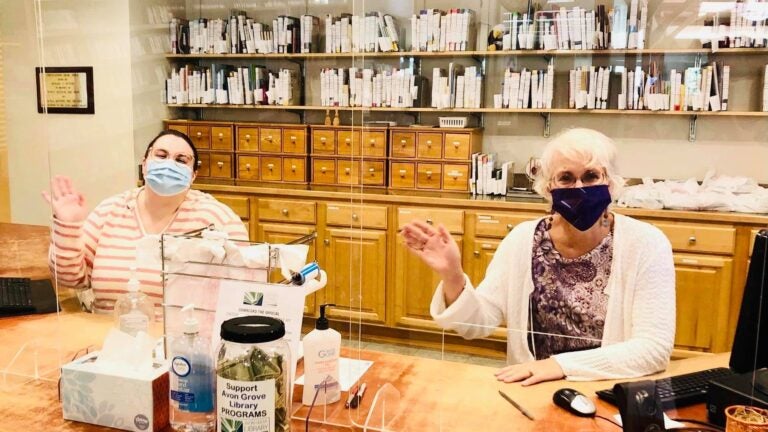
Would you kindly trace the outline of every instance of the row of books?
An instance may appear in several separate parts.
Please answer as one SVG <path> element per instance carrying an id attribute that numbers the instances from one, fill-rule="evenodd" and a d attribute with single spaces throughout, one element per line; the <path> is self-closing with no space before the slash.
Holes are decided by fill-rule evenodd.
<path id="1" fill-rule="evenodd" d="M 623 49 L 641 49 L 645 47 L 648 12 L 647 0 L 630 0 L 629 7 L 624 0 L 615 0 L 613 9 L 609 10 L 603 5 L 598 5 L 594 11 L 579 7 L 568 9 L 564 7 L 548 10 L 537 10 L 532 6 L 525 12 L 508 12 L 503 15 L 504 32 L 501 45 L 501 50 L 522 50 L 529 49 L 562 50 Z"/>
<path id="2" fill-rule="evenodd" d="M 452 61 L 447 69 L 441 68 L 433 68 L 431 98 L 431 106 L 434 108 L 479 108 L 482 104 L 482 92 L 483 78 L 480 71 L 477 66 L 465 67 Z"/>
<path id="3" fill-rule="evenodd" d="M 268 71 L 265 67 L 256 65 L 237 66 L 213 64 L 205 67 L 189 65 L 171 70 L 171 76 L 166 81 L 164 101 L 170 104 L 208 104 L 259 105 L 297 105 L 299 90 L 298 73 L 289 69 L 281 69 L 277 72 Z"/>
<path id="4" fill-rule="evenodd" d="M 415 76 L 410 69 L 375 70 L 369 68 L 363 69 L 354 67 L 349 69 L 339 68 L 328 68 L 321 71 L 321 106 L 362 107 L 400 107 L 404 108 L 418 106 L 420 105 L 419 88 L 421 81 L 420 77 Z"/>
<path id="5" fill-rule="evenodd" d="M 512 185 L 514 174 L 514 162 L 503 162 L 499 168 L 496 167 L 497 159 L 495 154 L 475 153 L 471 155 L 470 180 L 470 191 L 472 195 L 506 195 L 508 187 Z"/>
<path id="6" fill-rule="evenodd" d="M 724 4 L 730 8 L 722 11 L 722 5 L 706 17 L 704 21 L 704 34 L 700 38 L 706 42 L 702 45 L 706 48 L 757 48 L 768 47 L 768 0 L 738 0 Z"/>
<path id="7" fill-rule="evenodd" d="M 524 68 L 518 73 L 511 68 L 507 68 L 504 73 L 504 78 L 502 84 L 501 93 L 494 95 L 494 108 L 502 108 L 523 109 L 527 108 L 538 109 L 552 109 L 554 89 L 554 67 L 550 64 L 546 71 L 542 70 L 529 70 Z"/>
<path id="8" fill-rule="evenodd" d="M 399 51 L 399 40 L 395 18 L 390 15 L 374 11 L 367 13 L 363 16 L 344 14 L 337 16 L 325 15 L 325 53 L 387 52 Z"/>
<path id="9" fill-rule="evenodd" d="M 661 78 L 655 63 L 651 64 L 647 72 L 638 66 L 633 70 L 622 69 L 621 74 L 621 92 L 618 97 L 618 109 L 639 110 L 698 111 L 726 111 L 728 103 L 730 79 L 730 67 L 714 61 L 712 64 L 700 67 L 690 67 L 681 72 L 672 68 L 666 81 Z"/>
<path id="10" fill-rule="evenodd" d="M 612 67 L 583 66 L 569 71 L 569 108 L 582 109 L 607 109 L 608 105 L 610 78 Z"/>
<path id="11" fill-rule="evenodd" d="M 420 11 L 418 15 L 411 15 L 411 32 L 412 42 L 411 51 L 426 52 L 465 51 L 474 49 L 475 29 L 475 12 L 469 9 L 455 8 L 447 11 L 436 9 L 425 9 Z"/>

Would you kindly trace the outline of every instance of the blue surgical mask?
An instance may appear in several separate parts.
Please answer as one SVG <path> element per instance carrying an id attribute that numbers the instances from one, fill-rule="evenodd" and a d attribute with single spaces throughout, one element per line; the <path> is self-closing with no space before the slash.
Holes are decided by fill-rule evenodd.
<path id="1" fill-rule="evenodd" d="M 552 198 L 552 209 L 559 214 L 574 227 L 581 231 L 585 231 L 592 227 L 599 219 L 603 214 L 612 201 L 608 185 L 603 184 L 578 188 L 559 188 L 551 190 Z"/>
<path id="2" fill-rule="evenodd" d="M 147 163 L 147 171 L 145 177 L 146 183 L 152 191 L 161 196 L 173 196 L 183 192 L 190 187 L 192 176 L 192 171 L 189 166 L 180 164 L 172 160 L 149 160 Z"/>

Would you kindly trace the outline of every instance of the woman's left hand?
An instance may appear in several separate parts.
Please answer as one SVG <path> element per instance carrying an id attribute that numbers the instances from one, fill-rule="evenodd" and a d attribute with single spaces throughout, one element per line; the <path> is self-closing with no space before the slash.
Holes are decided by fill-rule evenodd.
<path id="1" fill-rule="evenodd" d="M 521 385 L 526 386 L 548 381 L 557 380 L 564 378 L 564 372 L 553 356 L 547 359 L 528 362 L 504 367 L 494 374 L 498 380 L 509 383 L 521 381 Z"/>

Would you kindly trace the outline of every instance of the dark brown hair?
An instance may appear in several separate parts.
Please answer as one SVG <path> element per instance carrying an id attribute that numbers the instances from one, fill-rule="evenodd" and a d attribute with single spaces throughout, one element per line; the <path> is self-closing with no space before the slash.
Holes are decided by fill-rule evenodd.
<path id="1" fill-rule="evenodd" d="M 191 139 L 185 134 L 176 130 L 162 130 L 156 137 L 152 139 L 147 148 L 144 155 L 145 160 L 147 158 L 151 149 L 157 140 L 164 136 L 169 136 L 167 135 L 175 136 L 184 140 L 188 144 L 192 151 L 194 160 L 193 163 L 193 170 L 195 173 L 198 169 L 198 152 L 193 143 Z"/>

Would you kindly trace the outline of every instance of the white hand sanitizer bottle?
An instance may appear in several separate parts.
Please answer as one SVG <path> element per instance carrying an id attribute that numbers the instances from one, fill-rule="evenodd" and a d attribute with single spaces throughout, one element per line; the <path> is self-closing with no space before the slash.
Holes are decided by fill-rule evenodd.
<path id="1" fill-rule="evenodd" d="M 170 350 L 171 362 L 170 385 L 170 424 L 175 431 L 194 432 L 205 432 L 214 430 L 214 404 L 213 400 L 214 380 L 210 343 L 207 339 L 199 335 L 199 323 L 194 314 L 194 305 L 190 304 L 184 307 L 181 311 L 184 321 L 184 333 L 172 340 Z"/>
<path id="2" fill-rule="evenodd" d="M 144 294 L 140 290 L 140 283 L 136 275 L 136 267 L 131 267 L 131 277 L 127 284 L 127 288 L 128 292 L 120 297 L 115 303 L 114 310 L 116 325 L 118 329 L 135 337 L 139 331 L 148 332 L 148 323 L 154 319 L 154 306 L 151 300 Z"/>
<path id="3" fill-rule="evenodd" d="M 315 329 L 306 335 L 303 340 L 305 377 L 302 401 L 303 405 L 323 405 L 333 403 L 340 399 L 339 369 L 339 360 L 341 344 L 341 337 L 340 333 L 329 327 L 329 323 L 325 315 L 325 308 L 335 304 L 322 304 L 320 308 L 320 316 L 317 321 Z M 317 390 L 317 398 L 314 397 Z"/>

